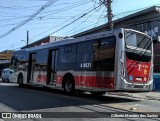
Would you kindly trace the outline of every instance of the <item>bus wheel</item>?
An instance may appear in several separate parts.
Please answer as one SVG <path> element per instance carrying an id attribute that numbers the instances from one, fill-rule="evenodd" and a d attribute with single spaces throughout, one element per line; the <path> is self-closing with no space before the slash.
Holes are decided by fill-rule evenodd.
<path id="1" fill-rule="evenodd" d="M 73 79 L 71 77 L 67 77 L 65 80 L 64 85 L 64 91 L 68 94 L 73 94 L 75 90 L 74 83 Z"/>
<path id="2" fill-rule="evenodd" d="M 23 87 L 23 75 L 21 73 L 18 77 L 18 81 L 19 87 Z"/>
<path id="3" fill-rule="evenodd" d="M 97 96 L 101 96 L 105 94 L 107 92 L 91 92 L 92 95 Z"/>

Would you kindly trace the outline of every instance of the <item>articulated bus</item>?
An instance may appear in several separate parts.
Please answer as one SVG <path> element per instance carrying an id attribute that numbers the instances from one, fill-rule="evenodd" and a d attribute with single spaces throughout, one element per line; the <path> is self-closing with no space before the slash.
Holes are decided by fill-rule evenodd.
<path id="1" fill-rule="evenodd" d="M 110 30 L 76 38 L 70 38 L 30 48 L 15 51 L 11 61 L 11 65 L 14 69 L 14 79 L 20 86 L 27 85 L 37 85 L 45 87 L 50 87 L 58 89 L 63 89 L 65 92 L 70 93 L 74 92 L 76 90 L 84 91 L 88 91 L 94 94 L 98 94 L 100 95 L 108 91 L 148 91 L 152 90 L 153 78 L 153 45 L 151 37 L 143 33 L 134 30 L 121 28 L 120 29 Z"/>

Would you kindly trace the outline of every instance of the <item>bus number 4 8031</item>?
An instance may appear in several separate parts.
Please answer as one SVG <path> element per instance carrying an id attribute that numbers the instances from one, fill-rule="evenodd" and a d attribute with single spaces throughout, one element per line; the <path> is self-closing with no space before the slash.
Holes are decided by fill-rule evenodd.
<path id="1" fill-rule="evenodd" d="M 91 68 L 91 63 L 81 63 L 80 66 L 82 68 Z"/>

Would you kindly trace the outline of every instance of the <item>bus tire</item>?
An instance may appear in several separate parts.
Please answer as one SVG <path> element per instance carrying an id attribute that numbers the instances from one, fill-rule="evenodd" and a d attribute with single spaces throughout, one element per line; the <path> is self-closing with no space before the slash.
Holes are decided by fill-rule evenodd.
<path id="1" fill-rule="evenodd" d="M 64 81 L 64 86 L 63 84 L 64 91 L 68 94 L 73 94 L 75 91 L 75 86 L 73 77 L 69 76 L 67 76 Z"/>
<path id="2" fill-rule="evenodd" d="M 18 78 L 17 82 L 18 80 L 19 87 L 23 87 L 24 86 L 23 81 L 23 75 L 21 74 L 19 74 Z"/>

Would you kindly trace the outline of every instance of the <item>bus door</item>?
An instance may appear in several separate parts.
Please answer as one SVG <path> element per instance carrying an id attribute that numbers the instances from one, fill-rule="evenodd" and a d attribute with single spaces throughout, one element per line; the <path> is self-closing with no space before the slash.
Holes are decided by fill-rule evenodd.
<path id="1" fill-rule="evenodd" d="M 28 66 L 27 77 L 27 83 L 30 83 L 34 81 L 34 75 L 35 67 L 35 63 L 36 53 L 30 53 L 29 56 Z"/>
<path id="2" fill-rule="evenodd" d="M 58 50 L 49 50 L 48 62 L 47 75 L 47 85 L 52 85 L 56 86 L 56 76 L 57 72 L 56 74 L 57 69 L 56 71 L 57 64 L 58 54 Z"/>

